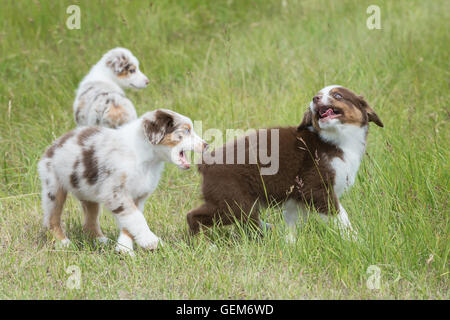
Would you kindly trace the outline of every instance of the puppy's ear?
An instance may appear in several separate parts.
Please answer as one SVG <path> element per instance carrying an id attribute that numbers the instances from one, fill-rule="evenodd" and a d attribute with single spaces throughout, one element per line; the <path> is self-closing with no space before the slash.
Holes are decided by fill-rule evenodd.
<path id="1" fill-rule="evenodd" d="M 305 129 L 310 126 L 312 126 L 312 119 L 313 117 L 312 112 L 308 107 L 308 109 L 304 114 L 303 119 L 300 125 L 298 126 L 297 131 L 299 131 L 303 129 Z"/>
<path id="2" fill-rule="evenodd" d="M 127 69 L 129 65 L 129 62 L 127 58 L 124 54 L 118 53 L 120 54 L 115 53 L 117 54 L 112 54 L 106 61 L 106 65 L 112 69 L 114 73 L 119 74 L 125 73 L 123 72 L 127 70 Z"/>
<path id="3" fill-rule="evenodd" d="M 150 142 L 155 145 L 160 143 L 164 139 L 165 135 L 174 131 L 174 121 L 173 116 L 161 110 L 156 110 L 152 118 L 153 119 L 144 118 L 143 125 L 144 133 Z"/>
<path id="4" fill-rule="evenodd" d="M 368 104 L 365 100 L 363 96 L 358 96 L 360 102 L 362 107 L 365 108 L 365 109 L 367 113 L 369 122 L 373 122 L 380 127 L 384 127 L 383 123 L 375 112 Z"/>

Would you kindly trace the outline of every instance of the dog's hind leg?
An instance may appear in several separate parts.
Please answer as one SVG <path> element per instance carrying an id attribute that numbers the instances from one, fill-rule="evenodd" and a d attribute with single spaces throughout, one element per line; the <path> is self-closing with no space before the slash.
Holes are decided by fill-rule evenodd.
<path id="1" fill-rule="evenodd" d="M 236 222 L 244 223 L 248 223 L 260 231 L 262 229 L 267 228 L 271 225 L 269 225 L 259 219 L 259 210 L 250 204 L 246 206 L 236 204 L 222 208 L 216 206 L 210 203 L 206 203 L 201 206 L 190 211 L 187 215 L 187 220 L 191 235 L 196 235 L 202 227 L 210 227 L 217 223 L 224 226 L 232 224 Z"/>
<path id="2" fill-rule="evenodd" d="M 198 234 L 202 225 L 212 225 L 212 221 L 211 216 L 215 215 L 214 214 L 213 210 L 206 204 L 204 204 L 199 207 L 188 212 L 186 217 L 189 228 L 190 234 L 194 235 Z"/>
<path id="3" fill-rule="evenodd" d="M 100 204 L 95 202 L 85 201 L 81 201 L 82 209 L 83 207 L 84 218 L 83 231 L 100 242 L 102 243 L 106 243 L 108 239 L 104 235 L 101 230 L 99 222 L 100 212 L 101 214 L 100 208 Z"/>
<path id="4" fill-rule="evenodd" d="M 63 210 L 63 206 L 67 196 L 67 192 L 60 187 L 56 191 L 50 190 L 46 188 L 43 188 L 42 197 L 42 203 L 44 211 L 44 226 L 48 228 L 57 240 L 61 241 L 61 244 L 64 248 L 70 244 L 70 240 L 66 236 L 62 228 L 61 223 L 61 217 Z"/>
<path id="5" fill-rule="evenodd" d="M 205 203 L 199 207 L 188 212 L 187 217 L 187 221 L 191 235 L 195 235 L 201 231 L 201 227 L 209 227 L 213 226 L 216 221 L 224 225 L 228 225 L 233 223 L 234 221 L 227 216 L 223 214 L 221 214 L 219 209 L 214 205 L 209 203 Z"/>
<path id="6" fill-rule="evenodd" d="M 288 228 L 288 232 L 286 236 L 286 241 L 293 244 L 296 240 L 297 229 L 301 229 L 307 221 L 308 217 L 308 211 L 302 203 L 293 199 L 288 199 L 284 204 L 283 212 L 283 216 L 286 224 Z"/>
<path id="7" fill-rule="evenodd" d="M 67 196 L 67 192 L 60 184 L 53 171 L 51 160 L 47 157 L 40 161 L 38 165 L 39 174 L 42 184 L 42 194 L 41 201 L 44 215 L 43 218 L 43 223 L 44 227 L 49 229 L 55 238 L 61 242 L 57 245 L 67 246 L 70 244 L 70 240 L 66 236 L 61 225 L 61 216 L 63 211 L 63 207 Z"/>

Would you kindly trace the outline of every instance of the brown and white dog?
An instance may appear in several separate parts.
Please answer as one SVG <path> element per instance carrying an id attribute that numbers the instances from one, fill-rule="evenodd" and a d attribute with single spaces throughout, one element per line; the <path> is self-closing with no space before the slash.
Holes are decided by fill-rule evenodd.
<path id="1" fill-rule="evenodd" d="M 209 227 L 216 222 L 226 225 L 237 221 L 247 221 L 258 227 L 264 226 L 259 217 L 258 209 L 271 203 L 284 203 L 284 218 L 292 232 L 300 221 L 298 212 L 302 212 L 303 220 L 315 209 L 326 220 L 335 214 L 340 229 L 347 236 L 354 237 L 346 211 L 339 202 L 339 198 L 354 182 L 360 163 L 365 151 L 369 122 L 373 122 L 383 128 L 383 124 L 375 112 L 362 97 L 341 86 L 329 86 L 324 88 L 313 98 L 301 124 L 297 127 L 273 128 L 267 130 L 278 130 L 279 139 L 273 141 L 272 135 L 267 134 L 267 150 L 272 150 L 271 144 L 279 143 L 278 172 L 272 175 L 262 175 L 260 170 L 263 165 L 259 158 L 257 164 L 199 164 L 199 170 L 203 177 L 202 191 L 205 203 L 187 214 L 187 220 L 191 233 L 195 234 L 200 231 L 201 226 Z M 249 150 L 261 147 L 261 140 L 254 146 L 250 146 L 252 139 L 247 135 L 223 146 L 219 151 L 226 155 L 226 148 L 232 148 L 235 155 L 239 139 L 245 139 L 245 157 L 249 160 Z"/>
<path id="2" fill-rule="evenodd" d="M 191 150 L 202 152 L 207 145 L 193 130 L 192 121 L 187 117 L 166 109 L 160 109 L 146 113 L 141 117 L 117 129 L 98 127 L 80 127 L 63 135 L 48 148 L 39 163 L 38 168 L 42 186 L 42 203 L 44 214 L 44 224 L 65 247 L 70 243 L 61 226 L 61 216 L 67 192 L 70 192 L 81 201 L 85 219 L 83 230 L 102 242 L 107 241 L 99 226 L 100 202 L 113 213 L 120 229 L 116 251 L 129 252 L 133 251 L 133 240 L 143 248 L 155 249 L 160 239 L 150 231 L 143 214 L 145 201 L 156 188 L 164 167 L 164 162 L 170 162 L 185 170 L 191 167 L 184 152 Z"/>
<path id="3" fill-rule="evenodd" d="M 80 126 L 89 126 L 98 125 L 112 128 L 116 128 L 124 124 L 137 118 L 136 111 L 133 104 L 125 95 L 123 88 L 129 88 L 140 89 L 144 88 L 148 85 L 149 81 L 145 75 L 139 70 L 139 61 L 128 49 L 122 48 L 116 48 L 107 52 L 91 69 L 81 82 L 78 88 L 73 106 L 75 122 Z"/>

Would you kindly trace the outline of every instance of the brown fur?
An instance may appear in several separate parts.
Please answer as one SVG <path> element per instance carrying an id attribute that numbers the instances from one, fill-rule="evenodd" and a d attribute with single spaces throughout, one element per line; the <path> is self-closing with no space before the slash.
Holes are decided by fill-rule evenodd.
<path id="1" fill-rule="evenodd" d="M 74 136 L 74 131 L 71 131 L 65 134 L 57 140 L 56 140 L 54 144 L 47 149 L 45 153 L 45 157 L 49 158 L 53 157 L 54 153 L 57 149 L 62 147 L 68 139 Z"/>
<path id="2" fill-rule="evenodd" d="M 108 113 L 106 114 L 106 118 L 110 121 L 111 127 L 115 128 L 118 127 L 127 122 L 127 119 L 128 115 L 124 108 L 123 108 L 119 105 L 117 105 L 113 103 L 110 107 Z"/>
<path id="3" fill-rule="evenodd" d="M 297 130 L 296 126 L 287 128 L 273 128 L 279 130 L 279 171 L 274 175 L 261 176 L 259 170 L 260 164 L 199 164 L 199 170 L 203 177 L 202 192 L 206 203 L 202 206 L 189 212 L 187 218 L 190 229 L 193 234 L 197 233 L 200 229 L 200 225 L 210 226 L 219 221 L 224 225 L 233 223 L 235 219 L 242 221 L 249 221 L 258 226 L 259 220 L 258 208 L 273 203 L 282 203 L 291 197 L 312 206 L 324 213 L 331 213 L 337 206 L 337 200 L 330 190 L 334 180 L 334 173 L 327 161 L 327 157 L 341 156 L 341 150 L 330 144 L 323 142 L 316 133 L 303 129 Z M 267 134 L 268 144 L 267 150 L 270 150 L 271 134 Z M 233 146 L 235 157 L 237 156 L 237 143 L 228 146 Z M 249 156 L 248 152 L 249 146 L 246 138 L 246 160 Z M 225 160 L 225 149 L 223 155 Z"/>
<path id="4" fill-rule="evenodd" d="M 134 65 L 128 64 L 124 66 L 121 72 L 119 72 L 117 76 L 120 78 L 128 77 L 131 73 L 135 72 L 136 68 Z"/>
<path id="5" fill-rule="evenodd" d="M 61 217 L 65 200 L 66 200 L 67 192 L 62 189 L 58 189 L 57 193 L 56 193 L 54 201 L 55 201 L 55 204 L 51 213 L 50 216 L 49 225 L 50 223 L 50 229 L 56 238 L 58 240 L 62 240 L 66 239 L 66 237 L 62 228 L 61 223 Z"/>
<path id="6" fill-rule="evenodd" d="M 70 178 L 71 185 L 75 188 L 78 188 L 79 186 L 79 178 L 76 171 L 75 171 L 71 173 Z"/>
<path id="7" fill-rule="evenodd" d="M 87 201 L 81 201 L 82 206 L 84 215 L 84 220 L 83 231 L 87 233 L 90 236 L 94 238 L 99 237 L 105 237 L 101 230 L 98 221 L 98 217 L 100 213 L 100 207 L 99 203 Z"/>
<path id="8" fill-rule="evenodd" d="M 336 92 L 342 96 L 342 99 L 330 98 L 331 102 L 329 105 L 336 108 L 342 112 L 341 123 L 350 124 L 362 126 L 366 126 L 369 122 L 373 122 L 380 127 L 384 126 L 382 122 L 378 116 L 365 100 L 363 96 L 357 95 L 347 88 L 339 87 L 331 89 L 330 93 L 332 97 Z M 305 128 L 312 125 L 317 132 L 321 130 L 318 123 L 320 119 L 318 112 L 313 115 L 309 107 L 305 114 L 303 120 L 299 127 L 300 128 Z"/>
<path id="9" fill-rule="evenodd" d="M 148 197 L 148 194 L 144 194 L 134 199 L 134 202 L 136 206 L 138 206 L 140 202 Z"/>
<path id="10" fill-rule="evenodd" d="M 172 131 L 171 132 L 165 135 L 163 139 L 158 144 L 165 145 L 172 147 L 176 146 L 182 140 L 177 136 L 180 134 L 176 134 L 175 130 L 177 130 L 178 129 L 176 125 L 168 131 Z M 186 130 L 191 130 L 191 126 L 188 124 L 184 124 L 178 127 L 183 131 Z"/>
<path id="11" fill-rule="evenodd" d="M 120 206 L 113 210 L 112 211 L 113 213 L 118 214 L 124 211 L 124 209 L 123 205 L 120 205 Z"/>
<path id="12" fill-rule="evenodd" d="M 82 160 L 85 168 L 83 175 L 89 184 L 93 185 L 97 182 L 98 176 L 98 161 L 96 157 L 95 156 L 95 151 L 93 147 L 89 148 L 91 149 L 83 150 L 82 154 L 83 158 Z"/>
<path id="13" fill-rule="evenodd" d="M 130 63 L 126 56 L 122 54 L 122 55 L 118 57 L 114 57 L 106 62 L 106 65 L 112 68 L 119 78 L 128 77 L 130 73 L 134 72 L 136 70 L 136 66 Z"/>
<path id="14" fill-rule="evenodd" d="M 163 139 L 161 140 L 159 144 L 164 145 L 166 145 L 172 147 L 176 146 L 180 141 L 176 139 L 173 133 L 172 133 L 165 135 Z"/>
<path id="15" fill-rule="evenodd" d="M 95 127 L 89 127 L 85 129 L 80 133 L 78 135 L 78 143 L 80 146 L 84 146 L 86 141 L 92 136 L 100 132 L 100 129 Z"/>
<path id="16" fill-rule="evenodd" d="M 131 234 L 127 229 L 124 228 L 121 230 L 122 232 L 123 233 L 131 239 L 135 239 L 134 238 Z"/>
<path id="17" fill-rule="evenodd" d="M 160 144 L 164 140 L 165 136 L 171 134 L 176 130 L 176 126 L 174 124 L 174 120 L 172 116 L 168 114 L 163 111 L 158 110 L 155 115 L 155 121 L 148 120 L 144 120 L 143 126 L 144 126 L 145 133 L 149 139 L 151 143 L 156 144 Z M 168 143 L 168 141 L 165 142 Z"/>
<path id="18" fill-rule="evenodd" d="M 76 171 L 79 165 L 80 161 L 78 158 L 74 163 L 73 168 L 74 171 L 71 173 L 70 177 L 70 181 L 72 185 L 74 188 L 78 188 L 79 186 L 79 179 L 78 175 Z"/>

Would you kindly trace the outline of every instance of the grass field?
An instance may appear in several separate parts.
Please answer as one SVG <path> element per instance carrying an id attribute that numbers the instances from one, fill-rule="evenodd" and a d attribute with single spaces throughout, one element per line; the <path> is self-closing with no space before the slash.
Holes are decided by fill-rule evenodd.
<path id="1" fill-rule="evenodd" d="M 216 299 L 449 299 L 449 106 L 449 46 L 447 2 L 443 0 L 423 1 L 315 1 L 154 1 L 152 5 L 147 1 L 2 1 L 0 19 L 0 299 Z M 266 220 L 275 224 L 275 230 L 260 241 L 250 239 L 236 227 L 214 229 L 193 246 L 188 245 L 185 213 L 200 203 L 200 178 L 197 170 L 181 171 L 169 164 L 157 190 L 147 202 L 144 213 L 151 229 L 165 241 L 166 247 L 154 253 L 138 251 L 135 259 L 114 254 L 114 245 L 99 248 L 81 233 L 82 215 L 78 204 L 72 196 L 65 206 L 65 228 L 77 247 L 64 251 L 55 249 L 53 240 L 41 229 L 40 184 L 36 171 L 37 162 L 47 146 L 57 137 L 74 127 L 72 104 L 77 84 L 104 52 L 116 46 L 128 47 L 140 59 L 143 72 L 151 79 L 150 87 L 138 92 L 127 92 L 140 113 L 160 107 L 169 108 L 203 122 L 203 129 L 252 128 L 298 124 L 312 96 L 325 85 L 339 83 L 364 95 L 386 125 L 384 129 L 371 126 L 367 151 L 353 189 L 342 197 L 342 202 L 361 238 L 358 243 L 342 240 L 334 228 L 313 219 L 299 232 L 296 245 L 286 243 L 280 208 L 271 208 L 263 213 Z M 81 30 L 68 30 L 66 9 L 72 3 L 81 7 Z M 381 8 L 381 30 L 368 30 L 366 8 L 373 3 Z M 117 239 L 118 231 L 111 213 L 105 211 L 101 218 L 102 229 L 110 239 Z M 69 266 L 77 266 L 81 273 L 80 289 L 67 287 Z M 372 274 L 366 270 L 373 264 L 380 269 L 380 288 L 372 290 L 365 284 Z"/>

